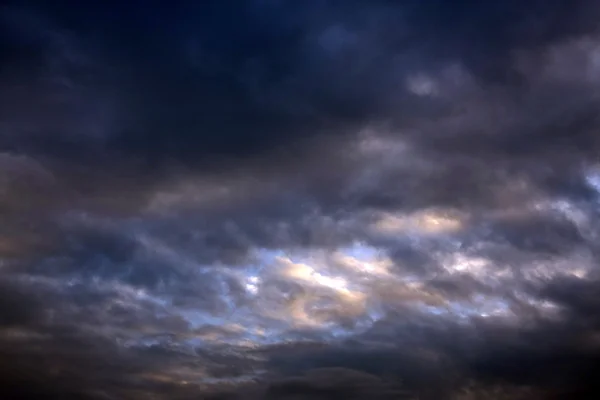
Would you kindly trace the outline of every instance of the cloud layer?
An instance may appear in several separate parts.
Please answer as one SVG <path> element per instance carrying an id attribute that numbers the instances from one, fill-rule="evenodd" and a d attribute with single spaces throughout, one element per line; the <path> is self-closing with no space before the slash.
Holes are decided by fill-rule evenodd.
<path id="1" fill-rule="evenodd" d="M 597 109 L 600 101 L 600 40 L 597 23 L 600 7 L 590 0 L 516 2 L 445 1 L 251 1 L 230 6 L 215 1 L 159 3 L 146 7 L 108 2 L 63 2 L 61 7 L 38 2 L 13 2 L 2 7 L 0 17 L 0 159 L 0 393 L 6 398 L 22 396 L 93 399 L 351 398 L 450 398 L 473 380 L 485 390 L 504 390 L 509 399 L 593 394 L 600 346 L 598 284 L 600 173 Z"/>

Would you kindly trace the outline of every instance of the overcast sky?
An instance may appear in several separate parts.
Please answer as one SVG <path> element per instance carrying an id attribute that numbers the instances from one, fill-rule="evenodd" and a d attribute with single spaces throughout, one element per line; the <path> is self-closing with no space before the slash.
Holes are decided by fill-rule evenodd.
<path id="1" fill-rule="evenodd" d="M 468 382 L 523 388 L 557 398 L 571 398 L 597 390 L 600 352 L 600 3 L 593 0 L 388 0 L 22 1 L 2 1 L 0 14 L 0 398 L 25 398 L 117 400 L 156 399 L 272 399 L 397 398 L 399 387 L 423 398 L 444 399 Z"/>

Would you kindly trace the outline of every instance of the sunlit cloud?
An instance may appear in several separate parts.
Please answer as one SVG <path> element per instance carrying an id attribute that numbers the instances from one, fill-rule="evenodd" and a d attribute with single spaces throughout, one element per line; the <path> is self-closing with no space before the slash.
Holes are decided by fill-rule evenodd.
<path id="1" fill-rule="evenodd" d="M 585 179 L 588 184 L 589 185 L 597 192 L 600 194 L 600 166 L 596 166 L 591 168 L 586 171 L 585 175 Z"/>
<path id="2" fill-rule="evenodd" d="M 446 213 L 433 211 L 422 211 L 412 214 L 406 215 L 390 214 L 392 213 L 384 214 L 374 223 L 373 228 L 376 232 L 388 235 L 403 234 L 409 234 L 411 233 L 419 235 L 451 233 L 459 231 L 464 223 L 464 218 L 456 217 Z"/>

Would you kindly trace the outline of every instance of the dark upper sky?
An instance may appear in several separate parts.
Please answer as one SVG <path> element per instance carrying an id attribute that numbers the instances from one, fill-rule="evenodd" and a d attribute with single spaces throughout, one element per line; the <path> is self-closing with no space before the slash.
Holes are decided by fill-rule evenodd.
<path id="1" fill-rule="evenodd" d="M 576 398 L 596 391 L 600 358 L 600 120 L 600 3 L 592 0 L 428 0 L 324 0 L 136 1 L 3 1 L 0 16 L 0 397 L 66 399 L 272 399 L 397 398 L 400 386 L 419 398 L 446 399 L 470 381 L 485 390 L 498 386 L 511 398 Z"/>

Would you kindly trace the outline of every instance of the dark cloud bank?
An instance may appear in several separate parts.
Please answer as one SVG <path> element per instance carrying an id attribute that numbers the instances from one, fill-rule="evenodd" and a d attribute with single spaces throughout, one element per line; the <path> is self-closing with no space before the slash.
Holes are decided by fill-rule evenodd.
<path id="1" fill-rule="evenodd" d="M 183 2 L 4 2 L 0 13 L 0 398 L 70 399 L 528 399 L 597 398 L 600 354 L 600 225 L 600 120 L 600 4 L 592 0 L 518 1 L 321 1 L 252 0 Z"/>

